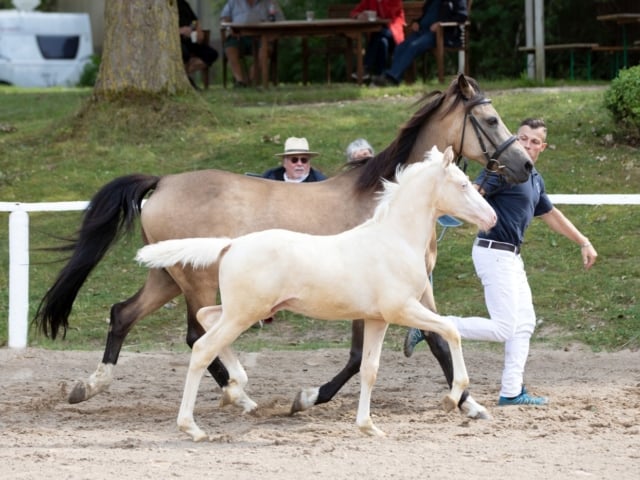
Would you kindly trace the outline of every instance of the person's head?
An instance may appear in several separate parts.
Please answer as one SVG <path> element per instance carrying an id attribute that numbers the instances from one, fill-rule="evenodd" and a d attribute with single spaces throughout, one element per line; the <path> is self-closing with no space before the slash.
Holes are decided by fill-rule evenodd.
<path id="1" fill-rule="evenodd" d="M 375 153 L 373 147 L 369 144 L 367 140 L 360 138 L 350 143 L 346 150 L 346 156 L 349 163 L 358 161 L 373 157 Z"/>
<path id="2" fill-rule="evenodd" d="M 311 166 L 311 159 L 320 153 L 310 151 L 308 142 L 306 138 L 289 137 L 285 142 L 284 148 L 284 152 L 275 156 L 282 156 L 282 164 L 285 169 L 285 173 L 287 178 L 294 181 L 303 181 L 309 174 Z"/>
<path id="3" fill-rule="evenodd" d="M 545 150 L 547 145 L 546 141 L 547 129 L 543 119 L 528 118 L 522 121 L 518 129 L 517 136 L 519 142 L 525 149 L 529 155 L 533 163 L 535 164 L 540 153 Z"/>

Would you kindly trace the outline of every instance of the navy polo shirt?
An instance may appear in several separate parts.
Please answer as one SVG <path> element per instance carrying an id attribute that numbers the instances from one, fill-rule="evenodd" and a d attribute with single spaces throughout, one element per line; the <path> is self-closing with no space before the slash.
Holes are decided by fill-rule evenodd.
<path id="1" fill-rule="evenodd" d="M 553 205 L 546 193 L 544 181 L 541 175 L 534 168 L 528 180 L 519 184 L 508 184 L 503 177 L 494 173 L 483 171 L 473 183 L 481 185 L 485 198 L 497 213 L 497 223 L 489 232 L 479 232 L 478 237 L 496 241 L 503 242 L 518 246 L 522 244 L 525 232 L 534 216 L 544 215 L 553 209 Z"/>

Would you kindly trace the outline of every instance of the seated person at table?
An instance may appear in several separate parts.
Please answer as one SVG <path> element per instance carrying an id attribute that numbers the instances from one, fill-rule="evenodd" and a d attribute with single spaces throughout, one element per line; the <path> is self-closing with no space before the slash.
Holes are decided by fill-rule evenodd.
<path id="1" fill-rule="evenodd" d="M 368 141 L 362 138 L 359 138 L 350 143 L 346 150 L 347 163 L 352 163 L 364 161 L 372 158 L 375 154 L 373 147 L 369 143 Z"/>
<path id="2" fill-rule="evenodd" d="M 202 43 L 203 38 L 203 34 L 197 17 L 186 0 L 178 0 L 179 28 L 182 56 L 186 71 L 188 75 L 212 65 L 218 57 L 218 52 L 209 45 Z M 197 36 L 195 42 L 193 41 L 191 35 L 195 31 Z M 190 78 L 192 85 L 194 84 L 192 79 Z"/>
<path id="3" fill-rule="evenodd" d="M 399 45 L 404 39 L 404 30 L 405 18 L 401 0 L 361 0 L 355 8 L 351 11 L 350 16 L 361 20 L 368 20 L 365 11 L 370 10 L 376 12 L 378 18 L 390 20 L 388 26 L 382 27 L 380 31 L 371 34 L 363 60 L 365 69 L 365 79 L 372 75 L 380 75 L 388 66 L 390 57 L 396 45 Z"/>
<path id="4" fill-rule="evenodd" d="M 311 158 L 319 155 L 319 153 L 310 151 L 308 142 L 306 138 L 289 137 L 285 142 L 284 148 L 284 152 L 275 156 L 282 156 L 282 165 L 271 169 L 265 172 L 262 177 L 267 179 L 298 183 L 307 182 L 314 182 L 324 180 L 328 178 L 320 172 L 311 167 Z"/>
<path id="5" fill-rule="evenodd" d="M 220 23 L 256 23 L 269 21 L 269 8 L 272 4 L 275 9 L 275 21 L 281 21 L 285 19 L 283 12 L 276 0 L 227 0 L 220 14 Z M 223 48 L 234 78 L 234 87 L 246 87 L 248 82 L 241 60 L 241 53 L 245 55 L 253 55 L 253 37 L 240 37 L 236 35 L 229 35 L 225 40 Z M 258 59 L 254 57 L 250 75 L 251 80 L 257 78 L 259 70 L 259 61 L 261 49 L 270 47 L 267 45 L 259 45 Z"/>
<path id="6" fill-rule="evenodd" d="M 435 32 L 437 23 L 449 21 L 462 22 L 466 20 L 468 15 L 466 5 L 466 0 L 425 0 L 421 18 L 411 21 L 410 27 L 412 31 L 407 37 L 404 42 L 398 45 L 394 53 L 391 67 L 382 74 L 372 78 L 372 84 L 379 86 L 398 85 L 402 80 L 405 71 L 413 62 L 415 58 L 429 50 L 435 48 L 436 42 L 436 36 Z M 444 28 L 445 46 L 459 46 L 461 39 L 461 31 L 457 28 Z"/>

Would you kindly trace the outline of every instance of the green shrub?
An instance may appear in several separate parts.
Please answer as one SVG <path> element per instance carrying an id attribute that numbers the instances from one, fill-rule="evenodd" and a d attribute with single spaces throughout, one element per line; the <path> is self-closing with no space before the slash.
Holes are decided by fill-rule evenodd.
<path id="1" fill-rule="evenodd" d="M 640 65 L 627 69 L 621 70 L 618 77 L 613 80 L 610 87 L 605 93 L 604 100 L 606 108 L 612 113 L 615 122 L 623 129 L 624 133 L 628 135 L 635 141 L 640 141 Z"/>
<path id="2" fill-rule="evenodd" d="M 78 86 L 83 87 L 93 87 L 95 84 L 97 76 L 99 69 L 101 58 L 96 55 L 92 55 L 91 62 L 87 63 L 84 68 L 79 80 Z"/>

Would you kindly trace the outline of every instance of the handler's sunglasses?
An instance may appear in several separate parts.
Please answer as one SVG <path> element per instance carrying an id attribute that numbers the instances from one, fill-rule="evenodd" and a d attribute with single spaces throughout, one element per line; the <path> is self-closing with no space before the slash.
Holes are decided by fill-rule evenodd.
<path id="1" fill-rule="evenodd" d="M 299 162 L 303 164 L 304 164 L 308 163 L 309 159 L 308 157 L 288 157 L 288 159 L 291 163 L 295 164 Z"/>

